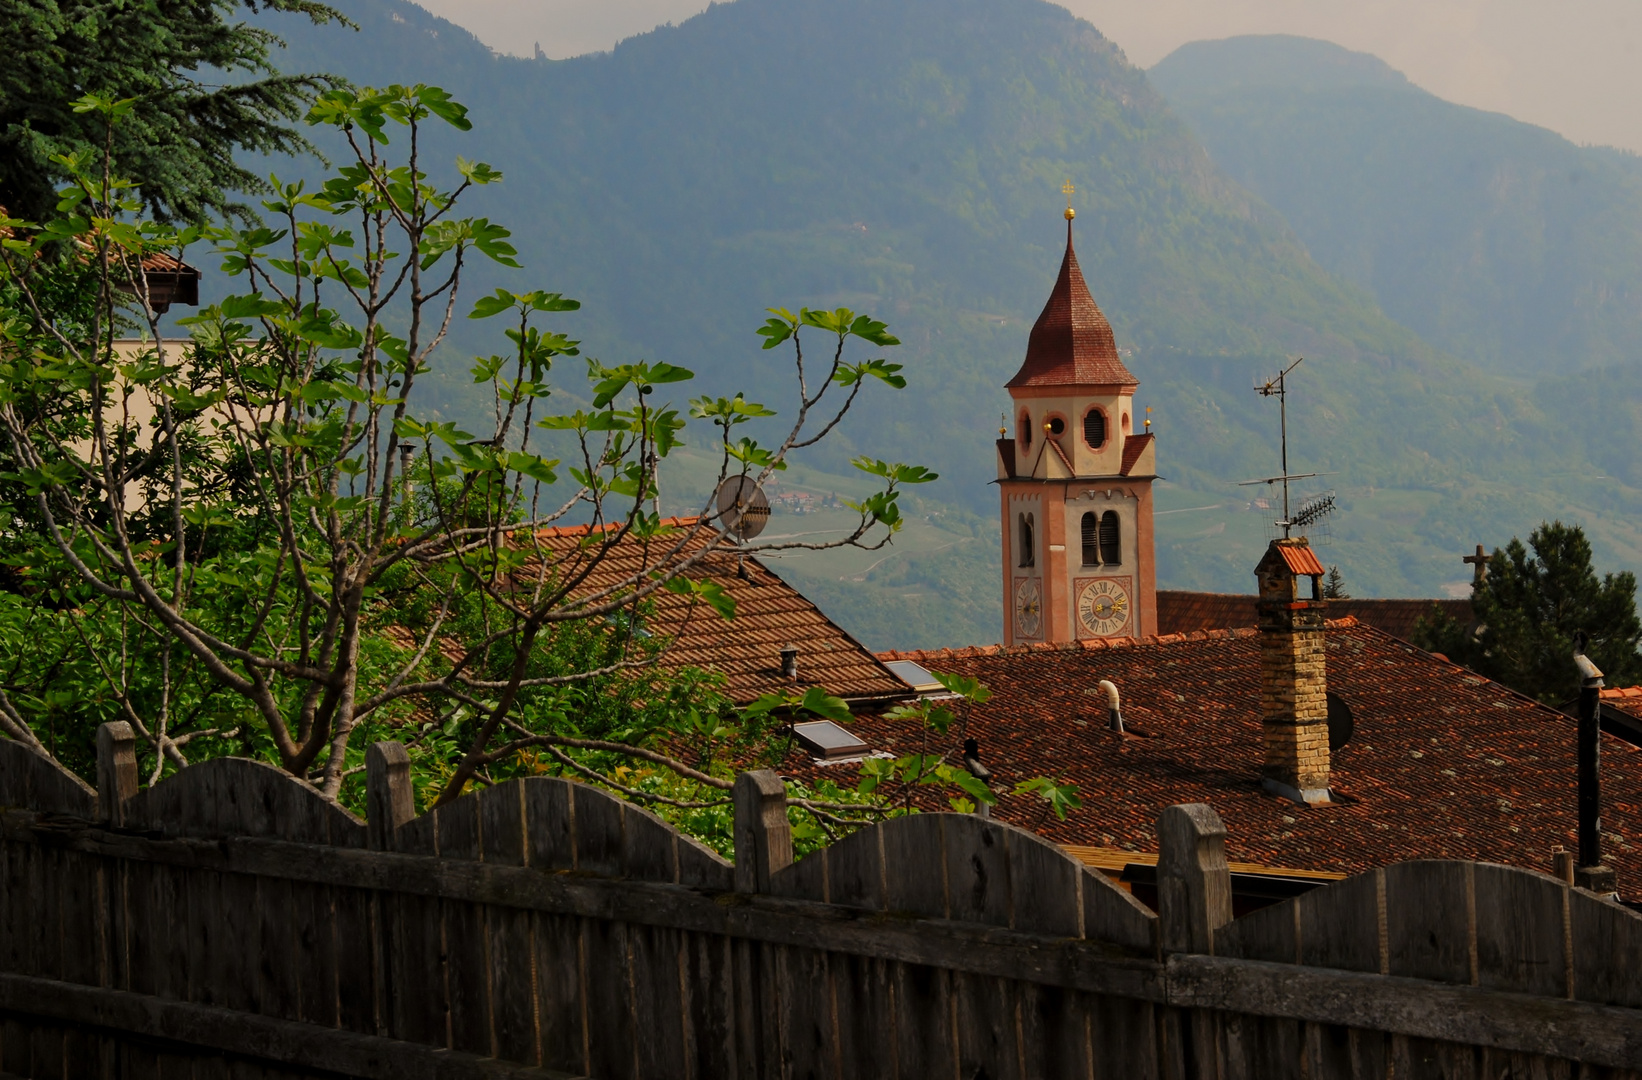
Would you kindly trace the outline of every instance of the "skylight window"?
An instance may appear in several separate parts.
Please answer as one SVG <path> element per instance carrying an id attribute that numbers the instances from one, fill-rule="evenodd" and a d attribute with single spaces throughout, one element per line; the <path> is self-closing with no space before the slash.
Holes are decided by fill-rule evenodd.
<path id="1" fill-rule="evenodd" d="M 829 720 L 793 724 L 792 730 L 794 735 L 804 747 L 819 758 L 829 759 L 864 756 L 869 750 L 869 745 L 838 724 Z"/>
<path id="2" fill-rule="evenodd" d="M 898 660 L 885 662 L 885 667 L 919 694 L 943 692 L 944 688 L 927 669 L 911 661 Z"/>

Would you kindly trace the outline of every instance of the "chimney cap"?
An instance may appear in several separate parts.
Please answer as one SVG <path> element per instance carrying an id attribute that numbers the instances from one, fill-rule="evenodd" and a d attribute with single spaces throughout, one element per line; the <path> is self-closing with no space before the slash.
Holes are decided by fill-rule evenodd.
<path id="1" fill-rule="evenodd" d="M 1286 567 L 1297 576 L 1321 576 L 1326 572 L 1305 537 L 1299 538 L 1286 538 L 1273 541 L 1273 548 L 1277 551 Z"/>
<path id="2" fill-rule="evenodd" d="M 1583 688 L 1601 688 L 1604 684 L 1604 674 L 1581 650 L 1575 653 L 1573 660 L 1582 681 Z"/>

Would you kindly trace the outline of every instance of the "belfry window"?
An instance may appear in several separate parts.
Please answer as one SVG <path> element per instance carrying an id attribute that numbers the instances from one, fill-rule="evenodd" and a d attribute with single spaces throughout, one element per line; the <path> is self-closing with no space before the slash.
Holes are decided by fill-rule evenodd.
<path id="1" fill-rule="evenodd" d="M 1081 518 L 1081 542 L 1082 566 L 1097 566 L 1100 560 L 1097 517 L 1093 512 L 1085 512 Z"/>
<path id="2" fill-rule="evenodd" d="M 1035 565 L 1034 548 L 1034 522 L 1032 514 L 1021 514 L 1019 518 L 1019 567 L 1031 567 Z"/>
<path id="3" fill-rule="evenodd" d="M 1018 438 L 1023 450 L 1030 450 L 1033 440 L 1030 413 L 1023 411 L 1020 416 Z"/>
<path id="4" fill-rule="evenodd" d="M 1119 518 L 1115 511 L 1106 511 L 1101 517 L 1099 525 L 1099 550 L 1101 563 L 1106 566 L 1121 566 L 1121 543 Z"/>
<path id="5" fill-rule="evenodd" d="M 1096 408 L 1091 410 L 1084 416 L 1083 425 L 1085 441 L 1090 448 L 1099 450 L 1107 439 L 1106 426 L 1106 417 L 1100 409 Z"/>

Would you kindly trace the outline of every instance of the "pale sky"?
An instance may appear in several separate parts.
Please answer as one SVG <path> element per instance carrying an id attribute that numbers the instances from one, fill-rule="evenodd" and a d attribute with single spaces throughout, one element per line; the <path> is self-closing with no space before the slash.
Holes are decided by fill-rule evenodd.
<path id="1" fill-rule="evenodd" d="M 1146 68 L 1187 41 L 1255 33 L 1287 33 L 1324 39 L 1381 57 L 1419 85 L 1451 101 L 1501 112 L 1554 130 L 1577 142 L 1615 145 L 1642 152 L 1642 0 L 1065 0 L 1064 6 L 1088 20 L 1123 48 L 1132 61 Z M 419 0 L 424 7 L 464 27 L 497 50 L 530 56 L 536 42 L 548 56 L 557 58 L 610 48 L 616 41 L 664 23 L 682 21 L 707 7 L 703 0 Z"/>

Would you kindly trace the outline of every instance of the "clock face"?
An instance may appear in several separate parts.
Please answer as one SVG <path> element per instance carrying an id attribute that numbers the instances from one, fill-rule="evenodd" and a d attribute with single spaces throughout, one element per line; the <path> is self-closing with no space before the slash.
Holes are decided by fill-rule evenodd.
<path id="1" fill-rule="evenodd" d="M 1015 591 L 1014 623 L 1017 636 L 1025 638 L 1036 638 L 1040 636 L 1042 627 L 1042 601 L 1041 584 L 1037 578 L 1023 578 L 1017 580 Z"/>
<path id="2" fill-rule="evenodd" d="M 1082 626 L 1091 634 L 1102 637 L 1114 636 L 1123 632 L 1129 620 L 1130 598 L 1125 582 L 1113 579 L 1093 579 L 1082 582 L 1078 596 L 1077 613 Z"/>

